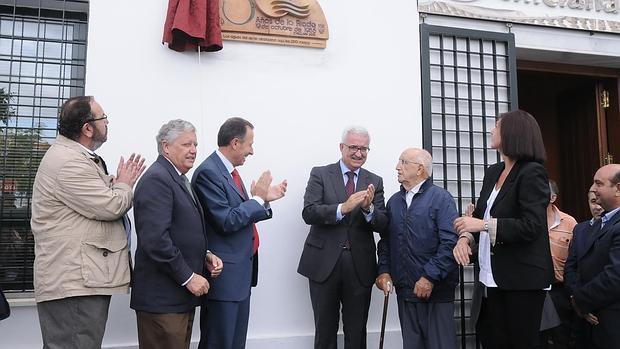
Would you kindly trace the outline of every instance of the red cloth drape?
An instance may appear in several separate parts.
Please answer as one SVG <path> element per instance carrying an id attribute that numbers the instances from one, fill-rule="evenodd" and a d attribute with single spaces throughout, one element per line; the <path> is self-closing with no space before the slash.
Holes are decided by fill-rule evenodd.
<path id="1" fill-rule="evenodd" d="M 163 42 L 168 44 L 169 48 L 176 51 L 197 50 L 198 48 L 202 51 L 218 51 L 222 49 L 222 40 L 219 10 L 219 0 L 169 0 L 166 21 L 164 27 Z"/>

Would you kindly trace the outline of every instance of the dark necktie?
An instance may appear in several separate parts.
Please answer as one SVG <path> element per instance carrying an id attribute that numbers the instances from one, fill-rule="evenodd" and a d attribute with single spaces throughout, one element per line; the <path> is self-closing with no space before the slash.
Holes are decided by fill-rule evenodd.
<path id="1" fill-rule="evenodd" d="M 348 179 L 345 186 L 345 191 L 347 195 L 347 197 L 351 196 L 355 191 L 355 184 L 354 179 L 355 173 L 351 171 L 347 171 L 346 173 L 348 177 Z"/>
<path id="2" fill-rule="evenodd" d="M 241 179 L 239 174 L 237 170 L 235 168 L 231 173 L 233 179 L 237 187 L 237 188 L 242 195 L 244 199 L 247 199 L 243 188 Z M 259 238 L 258 231 L 256 225 L 257 224 L 253 224 L 253 253 L 254 255 L 257 251 L 259 246 Z"/>
<path id="3" fill-rule="evenodd" d="M 190 194 L 194 202 L 195 204 L 196 202 L 196 200 L 193 194 L 193 193 L 190 182 L 189 181 L 187 177 L 183 174 L 182 173 L 181 177 L 185 186 L 187 190 Z"/>

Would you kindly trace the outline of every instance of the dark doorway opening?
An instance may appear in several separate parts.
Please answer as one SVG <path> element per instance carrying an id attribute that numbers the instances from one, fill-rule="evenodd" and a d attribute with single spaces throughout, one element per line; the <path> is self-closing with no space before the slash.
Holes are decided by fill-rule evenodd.
<path id="1" fill-rule="evenodd" d="M 539 122 L 545 143 L 548 158 L 546 165 L 550 178 L 557 182 L 560 192 L 556 205 L 563 211 L 573 216 L 579 221 L 591 218 L 587 203 L 586 195 L 595 172 L 602 164 L 620 161 L 620 140 L 617 136 L 620 125 L 620 114 L 618 110 L 618 72 L 614 70 L 572 66 L 555 65 L 527 62 L 518 62 L 518 89 L 519 108 L 531 113 Z"/>

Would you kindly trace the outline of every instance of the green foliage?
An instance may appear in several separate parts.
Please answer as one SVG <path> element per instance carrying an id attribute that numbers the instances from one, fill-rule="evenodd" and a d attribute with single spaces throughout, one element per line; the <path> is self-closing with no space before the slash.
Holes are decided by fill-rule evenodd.
<path id="1" fill-rule="evenodd" d="M 13 127 L 8 125 L 11 117 L 15 116 L 15 111 L 10 102 L 14 97 L 3 88 L 0 88 L 0 121 L 5 125 L 1 128 L 0 139 L 0 180 L 14 181 L 16 184 L 16 190 L 22 192 L 30 192 L 32 188 L 32 183 L 42 157 L 50 145 L 41 139 L 41 131 L 39 127 L 35 128 L 21 128 Z"/>
<path id="2" fill-rule="evenodd" d="M 0 121 L 6 125 L 8 124 L 10 117 L 15 115 L 15 110 L 9 105 L 13 97 L 10 93 L 5 90 L 5 88 L 0 88 Z"/>

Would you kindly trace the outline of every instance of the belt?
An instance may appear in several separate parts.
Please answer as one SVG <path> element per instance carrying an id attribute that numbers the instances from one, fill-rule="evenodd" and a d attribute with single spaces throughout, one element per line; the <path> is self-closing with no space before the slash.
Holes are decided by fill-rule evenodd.
<path id="1" fill-rule="evenodd" d="M 344 250 L 351 250 L 351 245 L 349 240 L 346 240 L 340 244 L 339 247 Z"/>

